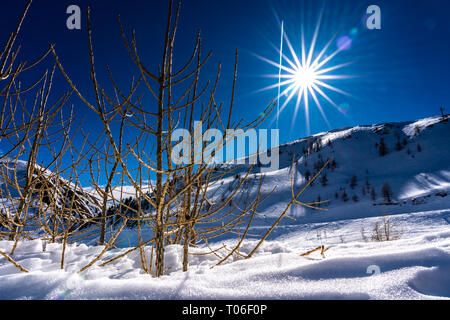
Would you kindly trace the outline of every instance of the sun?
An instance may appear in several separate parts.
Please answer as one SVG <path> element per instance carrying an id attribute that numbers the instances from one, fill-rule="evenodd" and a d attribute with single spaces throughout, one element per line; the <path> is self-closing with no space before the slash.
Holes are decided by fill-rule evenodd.
<path id="1" fill-rule="evenodd" d="M 343 112 L 339 106 L 328 96 L 327 91 L 331 91 L 339 93 L 343 95 L 351 96 L 350 94 L 328 83 L 331 80 L 346 79 L 356 77 L 353 75 L 347 75 L 331 74 L 335 71 L 351 64 L 350 62 L 332 65 L 333 60 L 341 51 L 348 50 L 351 45 L 351 39 L 346 36 L 340 38 L 336 41 L 337 45 L 337 49 L 333 52 L 329 53 L 331 44 L 335 42 L 336 35 L 331 38 L 320 50 L 316 50 L 317 40 L 321 22 L 322 15 L 321 13 L 309 48 L 306 47 L 303 26 L 301 30 L 301 44 L 299 54 L 295 51 L 287 35 L 284 31 L 284 23 L 282 23 L 281 30 L 282 35 L 280 47 L 278 50 L 280 55 L 278 63 L 257 55 L 256 56 L 264 61 L 269 63 L 278 68 L 278 74 L 268 76 L 278 79 L 278 83 L 262 89 L 258 91 L 278 88 L 277 107 L 277 112 L 276 119 L 278 128 L 278 119 L 279 115 L 289 104 L 296 96 L 296 100 L 292 122 L 292 127 L 294 126 L 299 109 L 303 107 L 305 115 L 306 132 L 309 134 L 310 130 L 309 115 L 310 107 L 310 103 L 314 102 L 328 126 L 331 127 L 322 106 L 321 101 L 325 100 L 330 104 L 341 112 Z M 283 45 L 285 41 L 289 50 L 290 56 L 283 52 Z M 286 97 L 284 102 L 280 105 L 280 99 Z M 340 41 L 345 38 L 345 41 Z"/>
<path id="2" fill-rule="evenodd" d="M 300 69 L 296 70 L 295 75 L 294 73 L 293 78 L 295 81 L 294 83 L 296 84 L 297 88 L 303 88 L 307 87 L 308 89 L 314 85 L 317 78 L 317 74 L 312 68 L 306 67 L 301 67 Z"/>

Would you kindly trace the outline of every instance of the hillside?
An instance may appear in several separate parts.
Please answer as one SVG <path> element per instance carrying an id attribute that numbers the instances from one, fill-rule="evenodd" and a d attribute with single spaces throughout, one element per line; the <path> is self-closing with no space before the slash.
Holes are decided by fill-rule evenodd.
<path id="1" fill-rule="evenodd" d="M 432 117 L 410 122 L 381 124 L 339 129 L 326 132 L 279 146 L 280 162 L 279 170 L 260 174 L 260 166 L 256 165 L 240 190 L 241 194 L 248 194 L 248 200 L 236 200 L 235 208 L 251 202 L 257 195 L 259 178 L 264 180 L 261 189 L 261 198 L 268 197 L 258 208 L 258 214 L 252 224 L 252 235 L 259 236 L 276 220 L 292 198 L 291 176 L 294 182 L 294 191 L 298 191 L 305 186 L 329 158 L 329 164 L 317 178 L 306 189 L 299 199 L 304 203 L 326 202 L 316 205 L 323 210 L 318 210 L 302 206 L 293 206 L 287 214 L 294 219 L 284 218 L 279 226 L 290 226 L 392 215 L 450 209 L 450 150 L 444 147 L 449 145 L 450 131 L 449 122 L 441 117 Z M 226 170 L 227 174 L 208 189 L 208 197 L 212 200 L 218 200 L 225 195 L 231 194 L 250 168 L 250 165 L 228 165 L 218 166 L 219 170 Z M 126 229 L 118 238 L 119 246 L 136 245 L 138 240 L 134 231 Z M 285 231 L 281 228 L 274 230 L 269 239 L 274 238 Z M 382 191 L 386 183 L 391 191 L 389 200 Z M 232 234 L 226 234 L 214 240 L 219 241 L 235 236 Z M 382 139 L 385 145 L 384 155 L 379 154 Z M 143 232 L 150 238 L 152 231 L 144 228 Z M 127 197 L 134 193 L 131 187 L 127 187 Z M 229 206 L 222 210 L 222 214 L 229 212 Z"/>
<path id="2" fill-rule="evenodd" d="M 446 209 L 450 207 L 450 152 L 448 148 L 450 135 L 450 124 L 439 116 L 411 122 L 393 123 L 340 129 L 322 133 L 280 146 L 280 169 L 264 175 L 264 192 L 268 193 L 275 188 L 274 192 L 260 210 L 268 218 L 276 216 L 291 198 L 291 166 L 294 171 L 292 175 L 295 182 L 294 190 L 298 190 L 307 183 L 330 157 L 330 162 L 319 177 L 307 188 L 301 197 L 301 201 L 308 203 L 329 200 L 329 202 L 321 205 L 327 212 L 318 211 L 310 208 L 298 207 L 291 209 L 290 216 L 301 217 L 300 222 L 321 222 L 410 212 L 437 209 Z M 233 175 L 244 175 L 250 166 L 242 165 L 233 170 Z M 387 182 L 392 192 L 391 199 L 387 199 L 383 194 L 383 187 Z M 385 147 L 384 154 L 379 152 L 383 140 Z M 258 177 L 259 167 L 253 170 Z M 234 180 L 231 176 L 226 180 Z M 292 163 L 294 156 L 296 161 Z"/>
<path id="3" fill-rule="evenodd" d="M 217 265 L 220 258 L 226 256 L 238 240 L 231 234 L 213 239 L 207 246 L 201 242 L 190 249 L 189 270 L 182 273 L 181 264 L 183 249 L 181 245 L 167 245 L 165 253 L 166 276 L 156 279 L 142 271 L 140 251 L 135 251 L 104 266 L 100 265 L 126 252 L 138 244 L 136 230 L 126 228 L 120 235 L 116 247 L 111 249 L 83 274 L 76 273 L 105 248 L 96 244 L 97 237 L 88 237 L 65 247 L 65 269 L 59 270 L 62 244 L 37 240 L 20 242 L 14 255 L 15 261 L 31 272 L 23 274 L 5 259 L 0 259 L 0 299 L 322 299 L 450 299 L 450 243 L 450 153 L 449 149 L 450 125 L 439 116 L 411 122 L 361 126 L 330 131 L 280 146 L 280 169 L 262 175 L 256 165 L 241 193 L 249 193 L 248 202 L 256 196 L 258 178 L 263 178 L 262 197 L 275 190 L 259 208 L 253 224 L 237 255 L 222 265 Z M 332 157 L 330 164 L 300 198 L 303 203 L 330 200 L 320 205 L 321 210 L 295 206 L 251 259 L 244 259 L 284 209 L 291 198 L 291 172 L 295 191 L 300 190 L 323 164 Z M 228 166 L 234 171 L 207 191 L 212 200 L 232 191 L 250 166 Z M 0 243 L 0 251 L 9 252 L 14 243 L 3 239 Z M 151 245 L 143 249 L 153 268 L 155 263 Z M 142 239 L 152 238 L 151 228 L 142 228 Z M 324 250 L 302 255 L 322 245 Z M 389 185 L 390 192 L 383 192 L 384 185 Z"/>
<path id="4" fill-rule="evenodd" d="M 98 216 L 99 210 L 99 198 L 91 193 L 89 193 L 65 179 L 60 175 L 53 172 L 38 165 L 35 165 L 30 176 L 31 186 L 29 190 L 25 190 L 28 173 L 27 162 L 22 160 L 0 159 L 0 231 L 6 231 L 14 228 L 13 224 L 6 222 L 8 216 L 15 217 L 18 213 L 25 221 L 25 227 L 31 235 L 38 237 L 42 235 L 43 228 L 35 228 L 37 220 L 48 228 L 57 228 L 62 224 L 67 224 L 68 212 L 67 208 L 71 207 L 70 216 L 72 228 L 86 226 L 88 221 L 94 217 Z M 49 206 L 57 212 L 59 216 L 57 223 L 53 218 L 48 216 Z M 21 201 L 24 205 L 21 214 L 19 209 Z"/>

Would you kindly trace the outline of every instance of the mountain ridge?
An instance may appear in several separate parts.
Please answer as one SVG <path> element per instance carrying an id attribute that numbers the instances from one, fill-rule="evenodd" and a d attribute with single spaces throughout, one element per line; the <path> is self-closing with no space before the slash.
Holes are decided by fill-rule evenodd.
<path id="1" fill-rule="evenodd" d="M 409 211 L 446 209 L 450 207 L 450 152 L 446 147 L 450 145 L 450 128 L 447 117 L 439 116 L 410 121 L 385 123 L 336 129 L 282 144 L 278 147 L 280 155 L 279 169 L 263 174 L 259 172 L 259 163 L 253 168 L 252 175 L 265 177 L 263 196 L 276 188 L 270 199 L 260 209 L 266 217 L 276 217 L 291 198 L 290 174 L 293 167 L 294 190 L 298 190 L 310 181 L 312 176 L 331 158 L 330 162 L 319 177 L 302 194 L 301 201 L 308 203 L 329 200 L 326 204 L 320 205 L 322 209 L 327 209 L 327 213 L 318 213 L 317 210 L 301 207 L 291 209 L 290 216 L 301 216 L 304 222 L 319 222 L 349 218 L 359 218 L 387 214 L 401 214 Z M 250 164 L 228 165 L 224 166 L 235 170 L 230 175 L 243 176 L 250 168 Z M 388 201 L 382 191 L 385 184 L 389 185 L 392 199 Z M 385 151 L 380 150 L 384 144 Z"/>

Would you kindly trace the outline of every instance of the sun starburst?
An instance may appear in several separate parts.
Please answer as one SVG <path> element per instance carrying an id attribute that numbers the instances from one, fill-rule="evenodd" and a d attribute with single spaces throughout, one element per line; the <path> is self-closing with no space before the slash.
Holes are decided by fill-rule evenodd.
<path id="1" fill-rule="evenodd" d="M 283 97 L 287 97 L 282 104 L 278 104 L 277 119 L 279 115 L 289 104 L 296 97 L 294 115 L 292 118 L 292 126 L 296 121 L 296 117 L 301 106 L 303 106 L 305 114 L 306 131 L 309 135 L 310 130 L 309 115 L 310 101 L 314 102 L 329 127 L 330 125 L 320 101 L 325 100 L 340 111 L 343 112 L 339 106 L 330 98 L 326 91 L 330 90 L 345 95 L 350 96 L 350 94 L 328 83 L 329 80 L 346 79 L 355 76 L 331 74 L 330 73 L 347 66 L 353 62 L 343 63 L 334 66 L 331 61 L 341 52 L 348 49 L 351 45 L 351 39 L 347 37 L 342 37 L 337 40 L 337 49 L 329 55 L 325 55 L 329 51 L 331 44 L 337 39 L 335 34 L 320 51 L 316 51 L 316 47 L 321 21 L 321 15 L 316 26 L 308 51 L 305 43 L 304 28 L 301 29 L 301 49 L 299 54 L 294 50 L 293 46 L 282 27 L 282 41 L 279 49 L 277 49 L 280 55 L 280 62 L 278 63 L 257 55 L 261 59 L 269 63 L 278 68 L 279 74 L 269 76 L 278 79 L 278 83 L 262 89 L 263 90 L 278 88 L 278 101 Z M 283 53 L 283 41 L 286 42 L 290 55 L 289 57 Z"/>

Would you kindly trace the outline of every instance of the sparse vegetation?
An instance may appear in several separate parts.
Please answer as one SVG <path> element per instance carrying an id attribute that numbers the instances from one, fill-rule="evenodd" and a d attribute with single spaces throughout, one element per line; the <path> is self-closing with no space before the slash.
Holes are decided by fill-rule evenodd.
<path id="1" fill-rule="evenodd" d="M 396 225 L 392 222 L 390 217 L 386 216 L 384 216 L 382 220 L 383 221 L 377 221 L 374 226 L 372 230 L 371 240 L 376 242 L 389 241 L 397 240 L 401 238 L 401 234 Z"/>
<path id="2" fill-rule="evenodd" d="M 342 201 L 347 202 L 349 200 L 348 195 L 345 189 L 344 190 L 341 196 Z"/>
<path id="3" fill-rule="evenodd" d="M 383 157 L 383 156 L 387 155 L 389 151 L 387 146 L 383 137 L 379 139 L 381 140 L 380 141 L 378 145 L 379 155 Z"/>
<path id="4" fill-rule="evenodd" d="M 377 198 L 377 195 L 374 187 L 372 187 L 370 195 L 371 195 L 371 198 L 374 202 Z"/>
<path id="5" fill-rule="evenodd" d="M 382 195 L 387 203 L 391 203 L 392 201 L 393 193 L 390 185 L 388 184 L 390 183 L 385 182 L 382 187 L 381 192 Z"/>
<path id="6" fill-rule="evenodd" d="M 325 173 L 320 179 L 320 181 L 322 185 L 323 186 L 327 186 L 328 184 L 328 179 Z"/>
<path id="7" fill-rule="evenodd" d="M 358 184 L 357 178 L 356 175 L 353 175 L 350 180 L 350 181 L 349 185 L 351 189 L 354 189 Z"/>
<path id="8" fill-rule="evenodd" d="M 0 50 L 0 136 L 2 147 L 0 168 L 1 188 L 0 239 L 8 239 L 14 243 L 10 254 L 0 252 L 2 256 L 24 272 L 24 268 L 14 262 L 12 257 L 19 241 L 37 239 L 62 244 L 61 269 L 65 267 L 65 249 L 70 243 L 90 238 L 104 247 L 96 257 L 86 263 L 78 272 L 84 272 L 105 256 L 108 250 L 115 247 L 119 236 L 125 228 L 131 229 L 139 243 L 123 254 L 102 263 L 104 266 L 133 252 L 138 252 L 142 270 L 157 277 L 164 275 L 165 247 L 170 244 L 180 245 L 183 249 L 181 263 L 183 272 L 189 267 L 190 248 L 225 234 L 237 234 L 238 243 L 216 264 L 221 264 L 236 256 L 244 256 L 239 249 L 247 235 L 258 207 L 271 193 L 262 195 L 261 191 L 264 175 L 253 179 L 253 199 L 249 195 L 251 188 L 246 189 L 253 166 L 243 173 L 234 174 L 227 166 L 218 167 L 212 160 L 197 164 L 197 157 L 209 150 L 211 156 L 235 136 L 224 135 L 223 140 L 215 141 L 210 145 L 189 140 L 189 151 L 185 153 L 174 149 L 172 136 L 181 124 L 194 137 L 194 114 L 200 118 L 208 129 L 244 131 L 258 127 L 275 108 L 272 100 L 257 117 L 246 124 L 232 121 L 237 78 L 238 54 L 236 49 L 231 94 L 226 109 L 216 96 L 222 65 L 217 66 L 216 78 L 203 86 L 200 80 L 200 71 L 213 53 L 202 56 L 202 39 L 199 32 L 194 42 L 192 54 L 183 65 L 176 64 L 181 69 L 175 70 L 175 39 L 181 6 L 174 7 L 170 0 L 166 27 L 161 48 L 161 65 L 151 66 L 139 56 L 134 31 L 128 38 L 119 16 L 118 23 L 123 43 L 131 61 L 135 65 L 134 78 L 117 80 L 107 65 L 106 76 L 99 77 L 97 68 L 99 60 L 95 59 L 89 6 L 86 17 L 88 51 L 86 57 L 93 95 L 85 95 L 68 74 L 53 44 L 37 61 L 30 64 L 18 61 L 19 47 L 16 43 L 21 25 L 31 4 L 30 0 L 17 26 Z M 320 155 L 314 171 L 308 179 L 308 183 L 297 192 L 292 182 L 292 198 L 276 221 L 259 240 L 255 247 L 245 258 L 250 258 L 294 205 L 324 210 L 313 205 L 300 202 L 299 197 L 319 176 L 330 161 L 325 162 Z M 90 117 L 96 119 L 100 131 L 79 130 L 83 123 L 77 120 L 72 108 L 67 116 L 66 105 L 71 98 L 83 103 Z M 36 81 L 28 87 L 23 87 L 21 74 L 44 62 L 48 55 L 53 55 L 52 67 L 36 76 Z M 207 192 L 209 187 L 220 182 L 225 175 L 234 177 L 233 182 L 212 197 Z M 67 81 L 67 91 L 53 96 L 52 86 L 57 72 Z M 312 141 L 311 151 L 319 152 L 322 147 L 321 139 Z M 90 190 L 84 190 L 81 176 L 88 177 Z M 184 157 L 186 161 L 174 163 L 173 154 Z M 216 255 L 216 251 L 208 246 L 204 255 Z M 317 205 L 327 203 L 318 197 Z M 100 80 L 107 78 L 107 85 Z M 292 173 L 295 158 L 293 154 Z"/>

